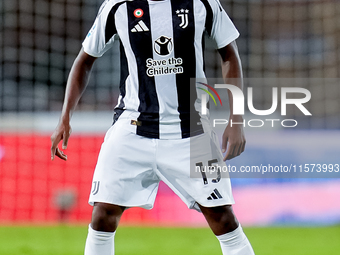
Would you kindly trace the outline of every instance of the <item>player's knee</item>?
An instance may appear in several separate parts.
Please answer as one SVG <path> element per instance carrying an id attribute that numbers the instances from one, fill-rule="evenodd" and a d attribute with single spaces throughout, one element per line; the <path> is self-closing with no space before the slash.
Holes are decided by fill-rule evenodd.
<path id="1" fill-rule="evenodd" d="M 118 225 L 121 216 L 125 208 L 120 206 L 110 204 L 102 203 L 95 203 L 94 207 L 93 208 L 92 216 L 91 225 L 94 230 L 108 232 L 114 232 L 116 229 Z"/>
<path id="2" fill-rule="evenodd" d="M 210 207 L 206 207 L 200 206 L 201 210 L 205 217 L 209 225 L 213 231 L 216 235 L 220 235 L 235 230 L 238 226 L 238 222 L 233 212 L 232 207 L 231 205 L 223 205 L 225 206 Z"/>

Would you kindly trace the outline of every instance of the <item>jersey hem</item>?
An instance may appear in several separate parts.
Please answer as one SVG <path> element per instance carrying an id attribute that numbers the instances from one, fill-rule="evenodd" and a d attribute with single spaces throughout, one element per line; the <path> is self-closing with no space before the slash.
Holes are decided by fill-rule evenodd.
<path id="1" fill-rule="evenodd" d="M 175 140 L 172 138 L 168 139 L 160 138 L 158 133 L 147 132 L 143 131 L 137 131 L 136 134 L 144 137 L 156 139 L 167 140 Z M 188 133 L 182 133 L 182 137 L 177 139 L 183 139 L 193 137 L 204 133 L 203 127 L 202 129 Z"/>
<path id="2" fill-rule="evenodd" d="M 89 200 L 88 203 L 89 205 L 94 206 L 94 203 L 106 203 L 119 206 L 126 207 L 126 209 L 137 207 L 149 210 L 153 209 L 154 205 L 152 204 L 135 204 L 135 205 L 119 203 L 115 203 L 111 201 L 106 200 L 102 200 L 98 199 L 100 200 Z"/>

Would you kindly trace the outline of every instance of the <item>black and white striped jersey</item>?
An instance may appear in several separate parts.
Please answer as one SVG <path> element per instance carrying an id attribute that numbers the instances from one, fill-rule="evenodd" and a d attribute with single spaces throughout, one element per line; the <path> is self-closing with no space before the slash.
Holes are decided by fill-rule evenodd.
<path id="1" fill-rule="evenodd" d="M 190 78 L 205 78 L 203 53 L 204 47 L 204 32 L 214 39 L 218 49 L 226 46 L 238 37 L 239 33 L 217 0 L 162 0 L 158 1 L 146 0 L 132 0 L 128 1 L 116 0 L 106 0 L 101 7 L 94 24 L 83 43 L 84 51 L 91 56 L 101 57 L 119 37 L 121 44 L 121 77 L 119 102 L 115 109 L 115 119 L 123 112 L 130 111 L 135 120 L 131 122 L 135 127 L 136 133 L 145 137 L 164 139 L 176 139 L 189 137 L 203 132 L 199 115 L 190 101 L 190 94 L 195 87 L 190 86 Z"/>

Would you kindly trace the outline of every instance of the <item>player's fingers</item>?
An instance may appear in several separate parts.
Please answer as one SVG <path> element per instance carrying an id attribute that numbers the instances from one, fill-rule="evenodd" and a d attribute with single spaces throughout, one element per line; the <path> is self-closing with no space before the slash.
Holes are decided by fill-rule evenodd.
<path id="1" fill-rule="evenodd" d="M 224 158 L 224 162 L 226 160 L 228 160 L 234 157 L 233 155 L 235 150 L 235 146 L 230 144 L 229 145 L 229 146 L 226 154 Z"/>
<path id="2" fill-rule="evenodd" d="M 239 156 L 242 152 L 242 150 L 243 144 L 240 144 L 237 151 L 237 155 L 235 156 Z"/>
<path id="3" fill-rule="evenodd" d="M 54 160 L 55 156 L 55 150 L 52 146 L 51 148 L 51 160 Z"/>
<path id="4" fill-rule="evenodd" d="M 69 131 L 65 131 L 63 134 L 63 140 L 62 149 L 67 149 L 68 143 L 69 138 L 71 133 L 71 128 Z"/>
<path id="5" fill-rule="evenodd" d="M 63 151 L 62 151 L 58 148 L 56 148 L 56 156 L 57 156 L 61 159 L 66 161 L 67 159 L 67 155 L 64 154 Z"/>
<path id="6" fill-rule="evenodd" d="M 235 156 L 234 154 L 235 157 L 240 155 L 242 153 L 243 143 L 240 143 L 237 148 L 237 150 L 235 150 Z"/>
<path id="7" fill-rule="evenodd" d="M 238 156 L 244 151 L 244 142 L 240 142 L 242 143 L 230 144 L 229 145 L 228 152 L 226 154 L 224 158 L 224 160 L 229 160 Z"/>
<path id="8" fill-rule="evenodd" d="M 244 141 L 241 148 L 241 153 L 244 152 L 246 143 L 246 141 Z"/>
<path id="9" fill-rule="evenodd" d="M 236 148 L 238 148 L 234 150 L 235 154 L 234 152 L 233 157 L 238 157 L 236 156 L 242 155 L 240 154 L 244 151 L 245 147 L 245 140 L 242 141 L 242 142 L 236 145 Z"/>
<path id="10" fill-rule="evenodd" d="M 58 136 L 57 138 L 54 134 L 51 137 L 51 160 L 54 160 L 56 152 L 57 147 L 59 142 L 60 142 L 60 137 L 58 140 Z"/>
<path id="11" fill-rule="evenodd" d="M 222 137 L 222 153 L 225 153 L 226 151 L 227 146 L 228 142 L 228 138 L 226 138 Z"/>

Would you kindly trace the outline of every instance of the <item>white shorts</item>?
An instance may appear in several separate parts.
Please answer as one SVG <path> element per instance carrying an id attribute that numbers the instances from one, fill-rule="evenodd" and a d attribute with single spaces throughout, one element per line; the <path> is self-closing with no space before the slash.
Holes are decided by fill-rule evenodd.
<path id="1" fill-rule="evenodd" d="M 190 175 L 190 168 L 195 162 L 208 161 L 212 156 L 210 152 L 207 153 L 207 147 L 202 150 L 196 150 L 199 146 L 191 146 L 191 149 L 195 148 L 194 157 L 191 157 L 190 150 L 190 143 L 203 144 L 209 144 L 214 158 L 218 157 L 220 163 L 224 164 L 221 151 L 213 135 L 206 133 L 191 138 L 167 140 L 146 138 L 135 134 L 130 130 L 131 119 L 127 118 L 120 118 L 107 132 L 99 154 L 97 164 L 95 169 L 89 202 L 92 206 L 95 202 L 100 202 L 118 205 L 126 207 L 141 207 L 149 210 L 153 207 L 159 184 L 161 180 L 166 184 L 185 202 L 188 207 L 200 211 L 197 203 L 206 207 L 212 207 L 230 204 L 234 204 L 234 200 L 232 196 L 230 178 L 202 178 L 201 173 L 194 175 Z"/>

